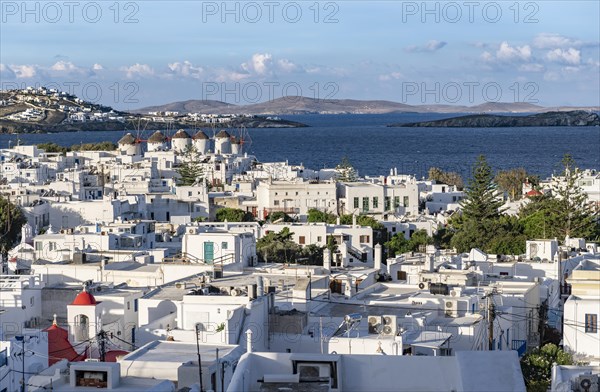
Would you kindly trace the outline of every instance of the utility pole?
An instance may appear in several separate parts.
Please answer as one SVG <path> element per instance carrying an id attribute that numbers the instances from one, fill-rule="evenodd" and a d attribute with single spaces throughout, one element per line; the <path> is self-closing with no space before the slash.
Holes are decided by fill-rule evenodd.
<path id="1" fill-rule="evenodd" d="M 494 351 L 494 330 L 495 308 L 492 299 L 492 292 L 486 296 L 487 306 L 488 331 L 488 347 L 490 351 Z"/>
<path id="2" fill-rule="evenodd" d="M 21 392 L 25 392 L 25 336 L 21 335 L 15 337 L 16 340 L 21 342 L 22 346 L 22 351 L 20 355 L 22 356 L 22 366 L 21 389 L 20 387 Z"/>
<path id="3" fill-rule="evenodd" d="M 200 350 L 199 339 L 199 331 L 200 325 L 201 324 L 197 323 L 195 329 L 196 334 L 197 352 L 199 370 L 199 382 L 200 392 L 204 392 L 203 386 L 202 373 L 202 367 Z"/>
<path id="4" fill-rule="evenodd" d="M 105 362 L 106 346 L 106 339 L 105 341 L 106 336 L 106 332 L 103 330 L 101 330 L 98 335 L 99 339 L 99 343 L 100 359 L 101 362 Z"/>

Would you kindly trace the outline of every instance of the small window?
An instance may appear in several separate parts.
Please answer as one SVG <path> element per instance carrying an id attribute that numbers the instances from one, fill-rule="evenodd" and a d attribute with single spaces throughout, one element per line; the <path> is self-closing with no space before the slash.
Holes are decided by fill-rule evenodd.
<path id="1" fill-rule="evenodd" d="M 222 250 L 227 250 L 228 248 L 228 242 L 222 242 L 221 247 Z"/>
<path id="2" fill-rule="evenodd" d="M 359 208 L 359 199 L 358 197 L 354 197 L 354 207 L 352 208 Z"/>
<path id="3" fill-rule="evenodd" d="M 43 243 L 39 241 L 36 241 L 35 244 L 35 249 L 36 251 L 40 251 L 43 250 Z"/>
<path id="4" fill-rule="evenodd" d="M 395 196 L 394 199 L 394 209 L 398 208 L 400 205 L 400 198 L 399 196 Z"/>
<path id="5" fill-rule="evenodd" d="M 136 299 L 138 298 L 134 299 L 134 311 L 137 312 L 138 310 L 138 299 Z"/>
<path id="6" fill-rule="evenodd" d="M 409 207 L 409 198 L 408 196 L 404 196 L 403 201 L 403 206 L 405 207 Z"/>
<path id="7" fill-rule="evenodd" d="M 366 235 L 361 235 L 360 238 L 360 243 L 369 243 L 370 236 Z"/>
<path id="8" fill-rule="evenodd" d="M 597 333 L 598 326 L 597 315 L 598 314 L 585 314 L 585 332 L 588 333 Z"/>
<path id="9" fill-rule="evenodd" d="M 34 297 L 31 297 L 30 300 L 30 306 L 34 306 Z"/>
<path id="10" fill-rule="evenodd" d="M 372 204 L 373 202 L 373 208 L 376 209 L 378 208 L 378 197 L 373 197 Z"/>
<path id="11" fill-rule="evenodd" d="M 304 245 L 305 243 L 305 236 L 299 236 L 299 244 Z"/>
<path id="12" fill-rule="evenodd" d="M 321 236 L 317 236 L 317 242 L 322 242 L 322 237 Z"/>
<path id="13" fill-rule="evenodd" d="M 369 209 L 369 198 L 367 197 L 363 197 L 362 203 L 363 203 L 362 209 L 364 210 L 362 211 L 368 211 Z"/>
<path id="14" fill-rule="evenodd" d="M 127 310 L 130 310 L 131 306 L 130 305 L 130 301 L 127 301 Z"/>
<path id="15" fill-rule="evenodd" d="M 279 200 L 274 200 L 274 203 L 272 203 L 276 206 L 279 206 L 280 202 L 279 204 Z"/>

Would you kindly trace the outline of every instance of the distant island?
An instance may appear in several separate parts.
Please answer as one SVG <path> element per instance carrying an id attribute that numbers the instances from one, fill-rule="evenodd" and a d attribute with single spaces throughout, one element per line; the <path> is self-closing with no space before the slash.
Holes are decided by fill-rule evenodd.
<path id="1" fill-rule="evenodd" d="M 150 113 L 132 113 L 116 110 L 110 107 L 85 101 L 71 94 L 43 87 L 34 88 L 30 87 L 24 89 L 0 91 L 0 134 L 69 132 L 88 131 L 115 131 L 132 130 L 137 128 L 150 129 L 182 128 L 187 129 L 209 128 L 213 127 L 222 128 L 289 128 L 306 127 L 307 125 L 273 116 L 263 116 L 251 114 L 222 114 L 180 113 L 176 111 L 157 111 Z"/>
<path id="2" fill-rule="evenodd" d="M 385 100 L 363 100 L 345 99 L 313 98 L 297 96 L 283 97 L 260 103 L 243 105 L 235 105 L 230 103 L 214 100 L 191 100 L 181 101 L 135 109 L 133 113 L 144 114 L 160 112 L 176 112 L 180 114 L 193 113 L 215 114 L 258 115 L 270 116 L 306 114 L 378 114 L 401 113 L 538 113 L 550 111 L 569 111 L 578 110 L 599 111 L 600 107 L 589 106 L 567 107 L 546 107 L 524 102 L 488 102 L 473 106 L 438 104 L 413 105 Z"/>
<path id="3" fill-rule="evenodd" d="M 596 113 L 579 110 L 574 111 L 561 112 L 553 111 L 523 116 L 509 115 L 485 114 L 469 115 L 437 120 L 408 123 L 400 123 L 388 125 L 390 127 L 448 127 L 471 128 L 506 127 L 536 127 L 559 126 L 600 126 L 600 117 Z"/>

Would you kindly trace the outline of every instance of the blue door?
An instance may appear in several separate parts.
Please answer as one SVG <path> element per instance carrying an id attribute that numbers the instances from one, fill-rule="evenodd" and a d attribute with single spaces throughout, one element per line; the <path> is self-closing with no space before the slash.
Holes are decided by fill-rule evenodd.
<path id="1" fill-rule="evenodd" d="M 212 262 L 214 258 L 214 243 L 212 242 L 204 242 L 204 261 L 207 262 Z"/>

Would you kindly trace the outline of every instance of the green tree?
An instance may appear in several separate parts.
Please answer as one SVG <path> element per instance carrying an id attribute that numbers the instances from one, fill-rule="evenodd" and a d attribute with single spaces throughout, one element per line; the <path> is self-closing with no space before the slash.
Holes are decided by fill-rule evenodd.
<path id="1" fill-rule="evenodd" d="M 446 172 L 439 168 L 435 167 L 431 167 L 428 172 L 428 180 L 434 180 L 438 183 L 446 184 L 448 185 L 455 186 L 459 189 L 461 189 L 465 186 L 461 175 L 455 172 Z"/>
<path id="2" fill-rule="evenodd" d="M 179 175 L 178 185 L 183 186 L 191 186 L 203 181 L 203 170 L 199 161 L 199 155 L 196 149 L 192 146 L 189 146 L 184 152 L 181 158 L 182 160 L 176 170 Z"/>
<path id="3" fill-rule="evenodd" d="M 526 180 L 534 178 L 534 176 L 529 175 L 524 168 L 515 168 L 517 169 L 504 170 L 497 173 L 494 180 L 500 190 L 506 193 L 510 200 L 517 200 L 521 198 L 523 191 L 523 184 Z"/>
<path id="4" fill-rule="evenodd" d="M 442 249 L 446 249 L 451 247 L 451 242 L 454 232 L 451 227 L 447 226 L 442 227 L 440 226 L 434 234 L 432 238 L 433 238 L 433 244 L 438 248 Z"/>
<path id="5" fill-rule="evenodd" d="M 409 252 L 411 252 L 410 241 L 406 239 L 403 233 L 398 233 L 393 235 L 391 239 L 384 244 L 388 250 L 390 256 L 393 256 Z"/>
<path id="6" fill-rule="evenodd" d="M 216 221 L 221 222 L 227 221 L 228 222 L 249 222 L 255 220 L 251 213 L 244 211 L 240 209 L 230 208 L 220 208 L 216 213 Z"/>
<path id="7" fill-rule="evenodd" d="M 517 255 L 525 253 L 527 236 L 523 232 L 523 226 L 521 221 L 515 216 L 503 215 L 498 219 L 494 235 L 488 244 L 486 250 L 491 253 Z"/>
<path id="8" fill-rule="evenodd" d="M 114 151 L 117 149 L 117 145 L 113 143 L 108 141 L 93 143 L 84 143 L 72 145 L 71 148 L 72 151 Z"/>
<path id="9" fill-rule="evenodd" d="M 66 147 L 58 145 L 58 144 L 50 142 L 46 143 L 42 143 L 37 145 L 38 148 L 43 150 L 48 153 L 59 153 L 64 155 L 66 152 L 70 151 L 70 149 Z"/>
<path id="10" fill-rule="evenodd" d="M 593 208 L 589 202 L 587 194 L 583 192 L 580 183 L 582 176 L 581 171 L 575 166 L 575 162 L 569 154 L 566 154 L 562 161 L 564 168 L 563 177 L 563 181 L 557 181 L 553 184 L 552 191 L 558 200 L 558 210 L 554 212 L 558 215 L 556 221 L 558 225 L 557 229 L 560 234 L 558 238 L 564 238 L 565 236 L 576 237 L 592 238 L 597 236 L 599 231 L 598 210 Z"/>
<path id="11" fill-rule="evenodd" d="M 317 209 L 309 209 L 308 212 L 307 221 L 311 223 L 316 223 L 320 222 L 334 224 L 337 220 L 337 216 Z"/>
<path id="12" fill-rule="evenodd" d="M 283 211 L 277 211 L 272 213 L 267 216 L 267 220 L 272 223 L 280 220 L 283 222 L 292 222 L 295 220 Z"/>
<path id="13" fill-rule="evenodd" d="M 342 182 L 354 182 L 358 181 L 358 176 L 357 172 L 350 162 L 347 157 L 343 157 L 340 163 L 335 167 L 337 181 Z"/>
<path id="14" fill-rule="evenodd" d="M 300 252 L 301 258 L 305 259 L 305 262 L 302 264 L 313 265 L 318 265 L 323 266 L 323 251 L 326 247 L 321 247 L 315 244 L 310 244 L 303 247 Z"/>
<path id="15" fill-rule="evenodd" d="M 600 223 L 598 219 L 598 209 L 594 209 L 593 205 L 589 203 L 587 194 L 583 192 L 579 184 L 582 174 L 575 166 L 575 162 L 570 155 L 565 155 L 562 162 L 564 168 L 563 175 L 555 179 L 552 188 L 552 195 L 545 195 L 533 197 L 531 202 L 524 207 L 519 214 L 525 235 L 529 238 L 558 238 L 563 239 L 567 236 L 584 238 L 595 240 L 600 237 Z"/>
<path id="16" fill-rule="evenodd" d="M 542 195 L 531 198 L 531 202 L 522 207 L 519 213 L 519 217 L 525 236 L 529 239 L 539 239 L 558 238 L 562 235 L 558 227 L 562 224 L 558 220 L 558 214 L 556 213 L 560 208 L 560 204 L 557 198 L 549 195 Z"/>
<path id="17" fill-rule="evenodd" d="M 415 251 L 420 251 L 422 247 L 428 245 L 433 244 L 433 238 L 428 235 L 426 230 L 421 229 L 414 232 L 409 240 L 406 240 L 403 233 L 398 233 L 393 236 L 385 245 L 389 251 L 390 255 L 396 255 L 408 252 Z"/>
<path id="18" fill-rule="evenodd" d="M 565 352 L 553 343 L 549 343 L 541 347 L 533 350 L 521 358 L 521 367 L 528 392 L 546 392 L 550 386 L 552 366 L 555 363 L 559 365 L 573 365 L 573 359 L 571 355 Z"/>
<path id="19" fill-rule="evenodd" d="M 480 155 L 473 167 L 466 191 L 466 198 L 461 201 L 462 214 L 458 217 L 452 219 L 451 224 L 456 231 L 451 241 L 452 246 L 460 252 L 468 251 L 472 248 L 479 248 L 483 250 L 487 250 L 492 239 L 498 232 L 498 222 L 501 212 L 502 200 L 498 196 L 497 188 L 493 181 L 493 173 L 484 156 Z"/>
<path id="20" fill-rule="evenodd" d="M 3 257 L 6 257 L 7 253 L 14 245 L 20 235 L 22 226 L 27 222 L 26 218 L 21 209 L 21 208 L 12 203 L 7 199 L 1 196 L 0 197 L 0 251 Z"/>
<path id="21" fill-rule="evenodd" d="M 256 248 L 259 258 L 264 262 L 289 263 L 296 260 L 301 253 L 301 249 L 299 245 L 292 241 L 293 234 L 288 227 L 284 227 L 280 232 L 270 232 L 264 235 L 257 241 Z"/>

